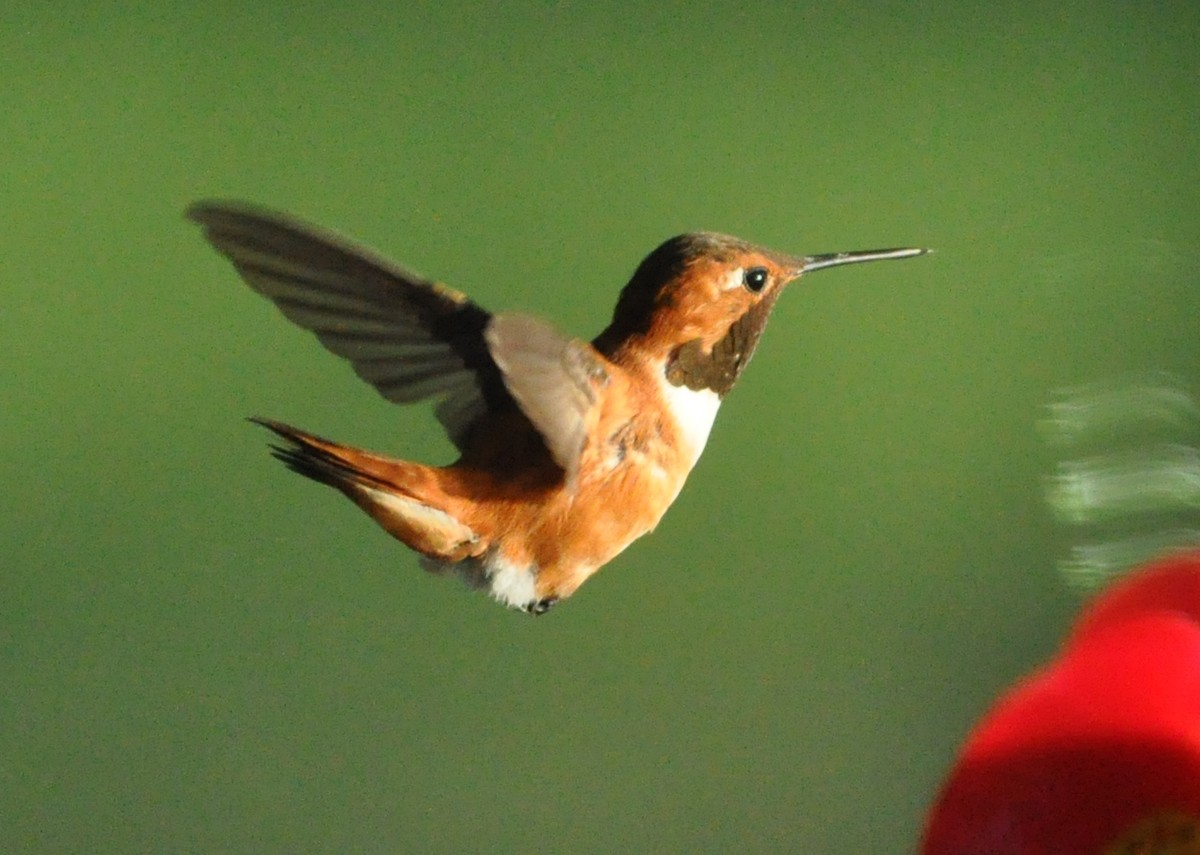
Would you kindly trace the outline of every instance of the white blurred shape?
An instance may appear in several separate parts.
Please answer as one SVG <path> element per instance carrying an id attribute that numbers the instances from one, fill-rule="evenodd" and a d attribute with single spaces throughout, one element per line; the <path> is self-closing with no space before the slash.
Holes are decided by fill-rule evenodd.
<path id="1" fill-rule="evenodd" d="M 1068 557 L 1059 562 L 1059 568 L 1069 586 L 1084 591 L 1094 590 L 1131 568 L 1168 553 L 1193 549 L 1200 543 L 1200 529 L 1180 528 L 1132 536 L 1122 539 L 1073 546 Z"/>
<path id="2" fill-rule="evenodd" d="M 1048 501 L 1060 520 L 1077 525 L 1130 517 L 1136 514 L 1152 514 L 1200 508 L 1200 451 L 1190 446 L 1168 444 L 1061 462 L 1048 490 Z"/>
<path id="3" fill-rule="evenodd" d="M 1200 405 L 1179 376 L 1157 370 L 1073 387 L 1060 391 L 1039 427 L 1060 458 L 1046 488 L 1047 503 L 1071 540 L 1068 557 L 1059 562 L 1059 570 L 1072 588 L 1093 590 L 1126 570 L 1162 553 L 1200 546 Z"/>
<path id="4" fill-rule="evenodd" d="M 1048 415 L 1041 423 L 1042 434 L 1052 443 L 1062 446 L 1072 446 L 1094 441 L 1110 441 L 1116 436 L 1143 431 L 1184 431 L 1200 425 L 1200 408 L 1179 376 L 1163 371 L 1157 371 L 1138 375 L 1131 375 L 1061 390 L 1059 400 L 1048 405 Z"/>

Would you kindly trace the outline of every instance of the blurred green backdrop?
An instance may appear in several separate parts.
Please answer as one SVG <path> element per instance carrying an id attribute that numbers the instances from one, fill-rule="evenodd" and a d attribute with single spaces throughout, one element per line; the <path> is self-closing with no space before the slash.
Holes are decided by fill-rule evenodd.
<path id="1" fill-rule="evenodd" d="M 1200 233 L 1200 6 L 1194 3 L 800 4 L 265 3 L 25 6 L 9 8 L 2 36 L 0 331 L 6 346 L 0 393 L 0 850 L 7 852 L 907 852 L 958 741 L 1001 686 L 1051 652 L 1078 602 L 1053 569 L 1063 546 L 1041 495 L 1051 462 L 1034 428 L 1052 388 L 1132 370 L 1168 369 L 1200 384 L 1200 294 L 1191 256 Z M 935 246 L 932 258 L 825 273 L 784 295 L 753 365 L 724 407 L 703 460 L 665 522 L 546 618 L 532 620 L 419 570 L 413 557 L 336 494 L 289 474 L 265 454 L 266 437 L 241 419 L 258 413 L 393 455 L 445 461 L 451 452 L 426 409 L 392 407 L 242 284 L 180 214 L 190 200 L 240 197 L 293 212 L 349 234 L 493 307 L 535 310 L 582 337 L 600 330 L 635 263 L 668 234 L 706 227 L 799 253 L 907 244 Z"/>

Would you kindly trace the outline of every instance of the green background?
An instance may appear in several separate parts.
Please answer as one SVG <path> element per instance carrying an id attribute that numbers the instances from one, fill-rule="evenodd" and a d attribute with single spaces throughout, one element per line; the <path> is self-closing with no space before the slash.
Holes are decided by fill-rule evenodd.
<path id="1" fill-rule="evenodd" d="M 0 338 L 0 852 L 908 852 L 959 741 L 1000 688 L 1050 654 L 1079 603 L 1054 568 L 1066 545 L 1044 502 L 1044 480 L 1055 464 L 1036 427 L 1055 388 L 1136 370 L 1163 369 L 1200 382 L 1199 292 L 1193 254 L 1200 228 L 1200 5 L 1181 3 L 714 4 L 265 3 L 17 6 L 5 10 L 0 98 Z M 546 617 L 533 620 L 418 570 L 414 557 L 340 497 L 288 473 L 265 454 L 266 435 L 241 419 L 257 413 L 394 455 L 445 462 L 451 450 L 427 409 L 390 406 L 244 285 L 181 216 L 188 201 L 211 196 L 251 199 L 326 224 L 465 291 L 487 308 L 532 310 L 587 338 L 607 323 L 617 292 L 642 256 L 669 234 L 705 227 L 800 254 L 916 243 L 938 249 L 931 258 L 833 271 L 796 283 L 780 302 L 754 363 L 723 408 L 703 459 L 664 523 Z"/>

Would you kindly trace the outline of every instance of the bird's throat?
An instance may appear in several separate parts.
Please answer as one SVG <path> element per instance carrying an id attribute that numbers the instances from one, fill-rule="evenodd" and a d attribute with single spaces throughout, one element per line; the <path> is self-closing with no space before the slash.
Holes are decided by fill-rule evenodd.
<path id="1" fill-rule="evenodd" d="M 707 349 L 701 339 L 694 339 L 675 349 L 668 357 L 665 370 L 666 379 L 670 384 L 696 391 L 711 390 L 722 398 L 729 392 L 750 360 L 766 324 L 778 293 L 777 291 L 752 307 L 743 315 L 732 323 L 725 335 Z"/>

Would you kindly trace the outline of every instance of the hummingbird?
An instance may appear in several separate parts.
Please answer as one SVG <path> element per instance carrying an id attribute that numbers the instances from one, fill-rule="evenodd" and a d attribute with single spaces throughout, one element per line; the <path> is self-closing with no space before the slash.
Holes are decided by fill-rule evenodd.
<path id="1" fill-rule="evenodd" d="M 588 344 L 527 313 L 490 313 L 458 291 L 424 278 L 351 241 L 296 219 L 242 203 L 207 201 L 190 206 L 187 215 L 251 288 L 272 301 L 287 319 L 313 333 L 326 349 L 349 361 L 355 372 L 388 400 L 404 404 L 428 399 L 459 455 L 450 465 L 436 466 L 396 459 L 338 443 L 272 419 L 250 419 L 277 435 L 271 453 L 295 472 L 339 490 L 390 534 L 419 554 L 426 570 L 460 577 L 506 606 L 537 616 L 575 592 L 586 579 L 659 523 L 702 453 L 719 407 L 750 361 L 776 300 L 789 282 L 809 273 L 843 265 L 923 255 L 925 249 L 903 248 L 797 256 L 773 251 L 721 233 L 693 232 L 669 238 L 644 258 L 620 293 L 611 322 Z"/>

